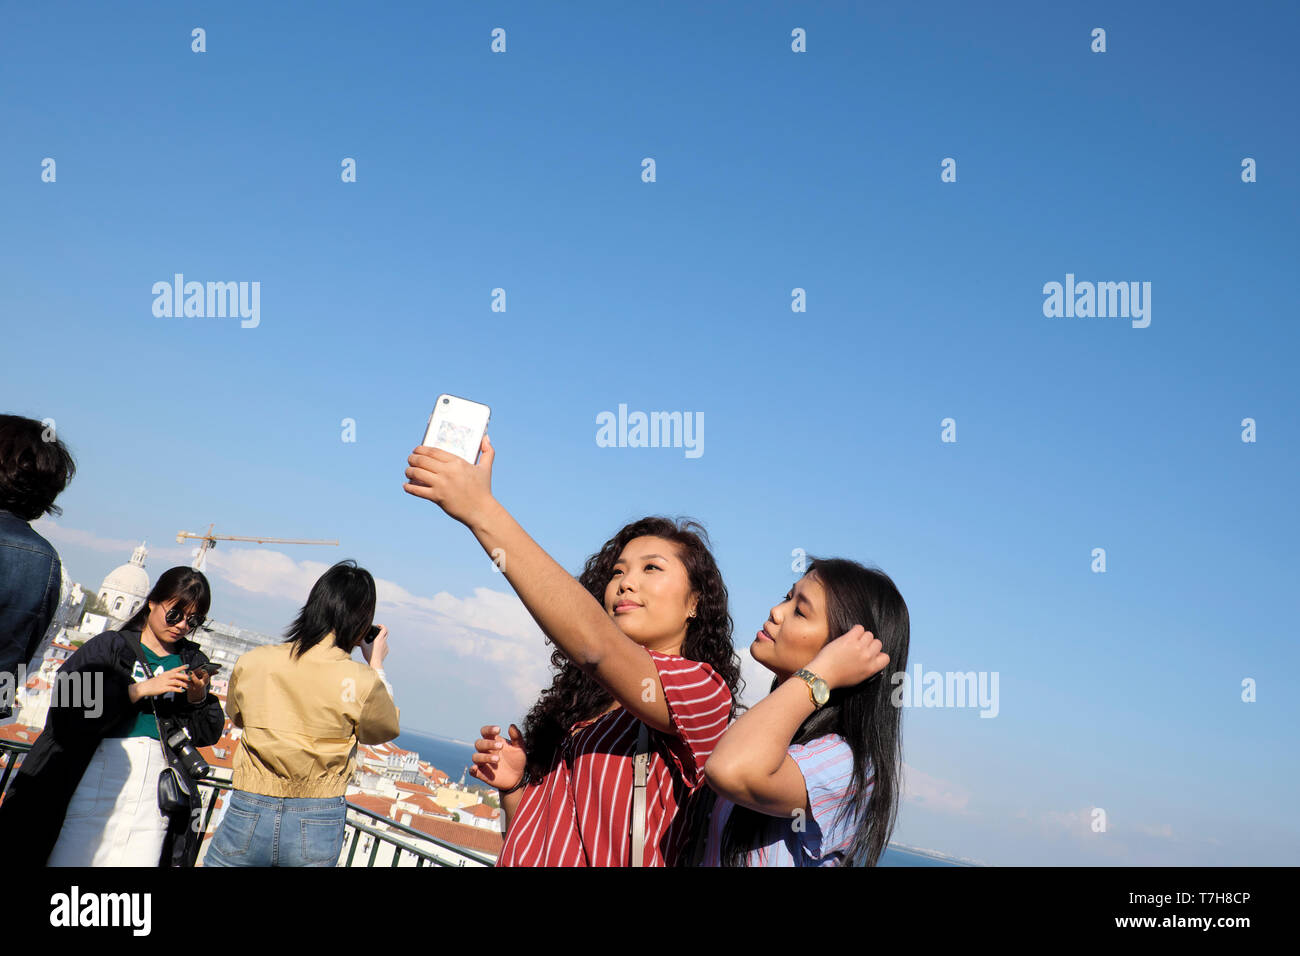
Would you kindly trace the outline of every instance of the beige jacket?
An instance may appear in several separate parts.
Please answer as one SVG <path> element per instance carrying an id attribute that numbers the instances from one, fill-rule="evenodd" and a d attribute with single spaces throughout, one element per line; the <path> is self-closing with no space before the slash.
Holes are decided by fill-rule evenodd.
<path id="1" fill-rule="evenodd" d="M 354 769 L 357 743 L 376 744 L 391 740 L 399 734 L 399 713 L 380 673 L 335 646 L 332 633 L 296 660 L 290 658 L 291 644 L 284 643 L 256 648 L 240 656 L 229 679 L 226 709 L 233 723 L 243 731 L 233 764 L 232 787 L 247 792 L 279 797 L 331 797 L 344 795 Z"/>

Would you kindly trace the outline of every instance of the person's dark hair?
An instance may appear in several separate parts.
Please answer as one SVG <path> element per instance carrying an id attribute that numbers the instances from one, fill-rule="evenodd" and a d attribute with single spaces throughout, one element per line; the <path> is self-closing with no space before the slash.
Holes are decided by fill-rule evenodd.
<path id="1" fill-rule="evenodd" d="M 854 755 L 849 797 L 840 814 L 857 805 L 856 831 L 844 863 L 875 866 L 889 841 L 896 818 L 901 778 L 901 708 L 892 704 L 893 674 L 906 671 L 910 629 L 908 608 L 893 581 L 883 572 L 846 559 L 811 559 L 806 574 L 815 577 L 825 589 L 830 641 L 860 624 L 882 642 L 882 651 L 890 657 L 885 670 L 853 687 L 832 689 L 828 703 L 804 720 L 791 742 L 798 745 L 828 734 L 837 734 L 845 740 Z M 721 860 L 724 866 L 745 866 L 747 856 L 773 818 L 745 807 L 735 806 L 722 833 Z M 860 796 L 870 784 L 873 788 L 865 806 L 860 805 Z M 777 688 L 780 679 L 773 679 L 772 690 Z"/>
<path id="2" fill-rule="evenodd" d="M 285 643 L 293 643 L 291 657 L 296 658 L 318 644 L 332 631 L 336 646 L 350 653 L 359 639 L 367 633 L 373 621 L 377 603 L 375 582 L 371 574 L 350 559 L 333 564 L 313 585 L 307 601 L 286 632 Z"/>
<path id="3" fill-rule="evenodd" d="M 587 560 L 578 582 L 604 606 L 605 590 L 613 574 L 614 565 L 627 543 L 642 536 L 660 537 L 677 545 L 692 589 L 699 594 L 695 618 L 689 618 L 681 657 L 708 664 L 722 676 L 732 695 L 732 717 L 741 688 L 740 663 L 732 643 L 732 621 L 728 608 L 728 594 L 708 543 L 707 531 L 695 521 L 654 516 L 642 518 L 623 527 Z M 549 770 L 556 752 L 573 724 L 600 715 L 615 701 L 611 694 L 557 648 L 551 655 L 551 664 L 557 670 L 550 688 L 544 690 L 525 718 L 523 730 L 527 756 L 527 774 L 536 781 Z"/>
<path id="4" fill-rule="evenodd" d="M 163 604 L 176 597 L 178 606 L 190 613 L 206 616 L 210 606 L 211 594 L 208 581 L 202 573 L 189 567 L 177 566 L 164 571 L 149 593 L 146 600 L 131 618 L 122 626 L 122 630 L 142 630 L 150 613 L 150 602 Z"/>
<path id="5" fill-rule="evenodd" d="M 0 416 L 0 509 L 9 511 L 25 521 L 32 521 L 43 514 L 62 515 L 62 509 L 53 503 L 75 476 L 75 461 L 63 442 L 55 436 L 46 441 L 46 426 L 40 421 L 8 414 Z"/>

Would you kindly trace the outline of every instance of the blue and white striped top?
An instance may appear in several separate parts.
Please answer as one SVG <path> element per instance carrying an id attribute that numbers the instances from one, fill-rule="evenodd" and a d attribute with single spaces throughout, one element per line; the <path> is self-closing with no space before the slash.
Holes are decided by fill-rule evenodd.
<path id="1" fill-rule="evenodd" d="M 852 782 L 853 756 L 847 743 L 840 735 L 831 734 L 788 747 L 788 753 L 798 766 L 805 780 L 812 819 L 801 813 L 790 819 L 774 817 L 769 820 L 758 847 L 750 851 L 747 866 L 839 866 L 852 843 L 856 827 L 858 809 L 866 805 L 874 786 L 874 775 L 870 777 L 865 793 L 845 810 Z M 707 843 L 701 865 L 720 866 L 722 832 L 735 805 L 719 796 L 710 819 Z"/>

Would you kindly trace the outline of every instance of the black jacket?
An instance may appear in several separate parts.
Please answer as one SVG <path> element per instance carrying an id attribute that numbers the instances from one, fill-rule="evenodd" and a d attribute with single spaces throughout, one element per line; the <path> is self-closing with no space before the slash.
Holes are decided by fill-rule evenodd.
<path id="1" fill-rule="evenodd" d="M 107 631 L 89 640 L 60 667 L 59 674 L 103 671 L 102 712 L 96 717 L 88 717 L 85 706 L 69 706 L 54 692 L 45 727 L 16 772 L 0 807 L 0 844 L 8 861 L 44 864 L 57 841 L 69 803 L 101 739 L 132 713 L 153 714 L 150 701 L 154 702 L 165 729 L 169 721 L 187 728 L 195 746 L 206 746 L 218 742 L 225 722 L 219 699 L 211 692 L 199 704 L 190 704 L 183 694 L 150 698 L 131 703 L 127 695 L 142 633 L 138 631 Z M 191 823 L 191 813 L 198 805 L 196 787 L 190 786 L 195 796 L 190 813 L 182 812 L 172 815 L 159 866 L 193 866 L 202 837 Z M 172 650 L 187 665 L 196 666 L 209 660 L 195 643 L 183 638 Z"/>

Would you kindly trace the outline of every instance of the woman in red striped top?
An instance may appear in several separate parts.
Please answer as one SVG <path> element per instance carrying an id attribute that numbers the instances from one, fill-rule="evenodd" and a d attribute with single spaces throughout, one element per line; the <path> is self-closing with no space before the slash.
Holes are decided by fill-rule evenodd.
<path id="1" fill-rule="evenodd" d="M 508 835 L 497 865 L 626 866 L 632 861 L 633 760 L 641 727 L 650 729 L 643 853 L 645 866 L 674 865 L 688 839 L 682 808 L 702 785 L 704 764 L 732 718 L 740 664 L 733 648 L 725 585 L 697 525 L 650 517 L 626 526 L 589 559 L 580 580 L 575 580 L 532 540 L 490 493 L 493 447 L 485 436 L 477 466 L 442 450 L 418 446 L 408 460 L 406 492 L 432 501 L 469 528 L 487 553 L 505 556 L 499 567 L 556 650 L 551 656 L 558 673 L 529 713 L 523 733 L 512 724 L 504 740 L 497 726 L 483 727 L 474 758 L 474 775 L 501 790 Z"/>

